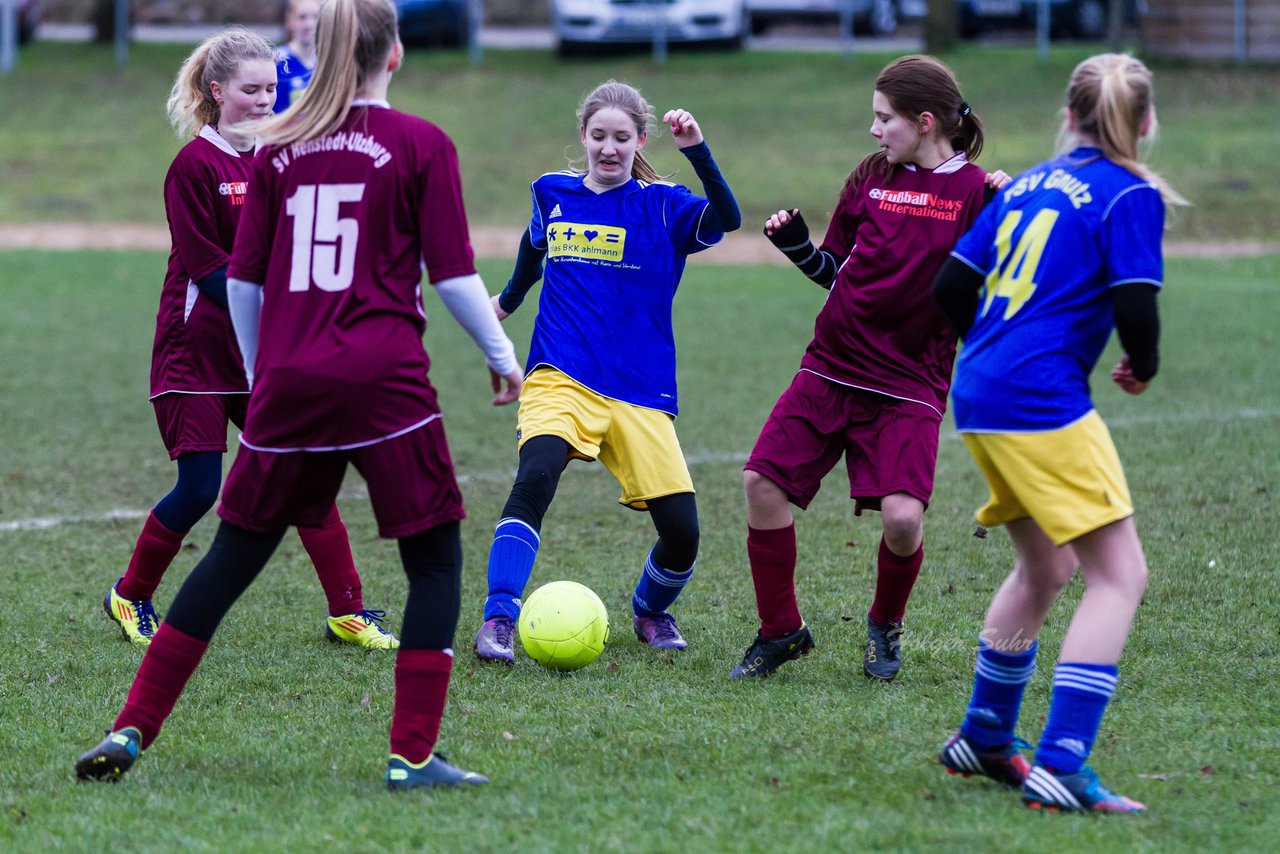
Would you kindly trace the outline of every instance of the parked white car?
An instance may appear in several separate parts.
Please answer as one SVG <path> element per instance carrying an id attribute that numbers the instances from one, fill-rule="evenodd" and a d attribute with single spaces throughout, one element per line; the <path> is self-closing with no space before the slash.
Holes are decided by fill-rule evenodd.
<path id="1" fill-rule="evenodd" d="M 705 42 L 740 47 L 746 33 L 747 21 L 744 0 L 551 0 L 552 22 L 560 52 L 567 53 L 595 44 L 649 43 L 661 27 L 668 42 Z"/>

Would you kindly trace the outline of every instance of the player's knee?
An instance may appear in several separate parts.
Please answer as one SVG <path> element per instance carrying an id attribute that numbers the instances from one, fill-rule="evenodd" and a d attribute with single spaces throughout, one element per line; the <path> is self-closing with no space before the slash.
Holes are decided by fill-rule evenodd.
<path id="1" fill-rule="evenodd" d="M 881 511 L 884 541 L 890 550 L 899 555 L 911 555 L 921 546 L 923 538 L 923 526 L 924 504 L 917 499 L 901 494 L 895 494 L 884 498 L 881 503 Z"/>
<path id="2" fill-rule="evenodd" d="M 682 493 L 649 501 L 650 513 L 659 537 L 655 557 L 664 568 L 683 572 L 696 561 L 700 540 L 700 528 L 695 499 L 693 493 Z"/>
<path id="3" fill-rule="evenodd" d="M 778 505 L 785 506 L 787 502 L 787 497 L 784 491 L 772 480 L 756 471 L 744 470 L 743 475 L 743 486 L 747 501 L 753 506 L 764 508 Z"/>
<path id="4" fill-rule="evenodd" d="M 162 503 L 165 516 L 176 530 L 189 530 L 214 507 L 219 494 L 221 485 L 219 478 L 197 477 L 179 478 L 173 490 Z"/>
<path id="5" fill-rule="evenodd" d="M 697 516 L 689 518 L 682 518 L 671 524 L 666 525 L 659 533 L 667 552 L 675 557 L 672 562 L 681 564 L 692 565 L 698 553 L 700 542 L 700 528 Z"/>
<path id="6" fill-rule="evenodd" d="M 1131 566 L 1126 568 L 1123 577 L 1123 584 L 1129 595 L 1136 602 L 1140 602 L 1145 592 L 1148 576 L 1148 569 L 1145 559 L 1139 559 Z"/>
<path id="7" fill-rule="evenodd" d="M 891 520 L 886 518 L 884 522 L 883 536 L 886 544 L 891 551 L 898 555 L 906 556 L 914 553 L 922 546 L 923 534 L 922 520 L 903 518 Z"/>

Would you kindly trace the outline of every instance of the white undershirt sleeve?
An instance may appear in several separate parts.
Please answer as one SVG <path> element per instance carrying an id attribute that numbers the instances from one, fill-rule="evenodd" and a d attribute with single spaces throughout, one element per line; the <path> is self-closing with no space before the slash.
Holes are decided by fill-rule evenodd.
<path id="1" fill-rule="evenodd" d="M 237 341 L 243 360 L 248 384 L 252 389 L 254 378 L 254 369 L 258 348 L 260 323 L 263 301 L 263 289 L 261 285 L 229 277 L 227 281 L 228 307 Z"/>
<path id="2" fill-rule="evenodd" d="M 478 273 L 442 280 L 434 286 L 447 310 L 484 353 L 488 366 L 499 375 L 508 375 L 519 367 L 514 346 L 503 329 L 494 312 L 486 287 Z"/>

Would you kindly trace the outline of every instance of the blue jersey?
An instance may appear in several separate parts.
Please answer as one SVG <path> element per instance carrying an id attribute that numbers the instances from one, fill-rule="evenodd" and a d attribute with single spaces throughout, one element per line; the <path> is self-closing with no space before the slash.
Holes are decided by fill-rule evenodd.
<path id="1" fill-rule="evenodd" d="M 721 232 L 699 235 L 699 225 L 709 203 L 683 186 L 662 182 L 648 183 L 636 180 L 598 194 L 585 185 L 581 173 L 561 172 L 543 175 L 532 184 L 533 209 L 529 230 L 532 245 L 547 252 L 538 312 L 530 346 L 528 370 L 551 365 L 602 396 L 677 415 L 676 363 L 672 318 L 672 304 L 688 255 L 720 242 Z"/>
<path id="2" fill-rule="evenodd" d="M 310 83 L 314 69 L 305 65 L 301 59 L 286 47 L 277 48 L 275 55 L 277 71 L 277 98 L 273 109 L 275 113 L 280 113 L 289 107 L 298 93 Z"/>
<path id="3" fill-rule="evenodd" d="M 1088 379 L 1114 328 L 1109 287 L 1136 282 L 1161 287 L 1164 204 L 1157 187 L 1105 158 L 1098 148 L 1080 148 L 1033 168 L 1008 185 L 955 247 L 952 255 L 986 277 L 975 320 L 958 359 L 952 391 L 956 427 L 963 432 L 1024 432 L 1053 430 L 1068 426 L 1093 411 Z"/>

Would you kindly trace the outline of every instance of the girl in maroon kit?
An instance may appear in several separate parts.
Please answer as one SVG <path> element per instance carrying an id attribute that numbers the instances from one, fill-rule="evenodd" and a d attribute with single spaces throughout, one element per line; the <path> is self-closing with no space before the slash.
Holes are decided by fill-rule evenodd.
<path id="1" fill-rule="evenodd" d="M 800 270 L 831 293 L 820 312 L 799 373 L 776 404 L 744 469 L 748 522 L 747 546 L 762 628 L 730 677 L 763 677 L 814 648 L 813 636 L 798 610 L 795 588 L 796 542 L 791 503 L 804 509 L 816 494 L 822 479 L 844 455 L 856 511 L 880 510 L 883 527 L 874 600 L 869 611 L 863 673 L 872 680 L 890 681 L 898 674 L 905 607 L 923 560 L 923 516 L 932 491 L 940 424 L 945 408 L 957 338 L 932 298 L 932 282 L 956 241 L 976 218 L 992 186 L 998 188 L 1010 180 L 1002 171 L 990 175 L 972 163 L 984 143 L 981 123 L 963 98 L 951 69 L 930 56 L 902 56 L 882 70 L 875 84 L 871 133 L 881 150 L 861 161 L 847 181 L 820 248 L 814 248 L 799 210 L 780 210 L 766 221 L 765 234 Z"/>
<path id="2" fill-rule="evenodd" d="M 249 193 L 228 273 L 230 310 L 253 390 L 237 457 L 224 487 L 220 526 L 209 552 L 188 577 L 144 658 L 126 702 L 106 739 L 77 761 L 78 777 L 118 779 L 155 738 L 229 608 L 260 572 L 289 526 L 315 524 L 327 515 L 350 463 L 364 477 L 381 536 L 397 539 L 409 589 L 395 668 L 395 694 L 386 782 L 392 790 L 488 782 L 483 776 L 453 767 L 434 753 L 450 678 L 460 593 L 462 503 L 422 340 L 427 323 L 420 293 L 423 268 L 449 311 L 485 353 L 498 405 L 517 400 L 524 376 L 474 267 L 454 146 L 442 129 L 389 107 L 385 91 L 403 56 L 391 0 L 327 0 L 320 12 L 316 74 L 295 105 L 257 128 L 266 146 L 251 166 Z"/>
<path id="3" fill-rule="evenodd" d="M 126 639 L 143 646 L 151 642 L 160 621 L 152 603 L 153 595 L 191 528 L 212 508 L 220 490 L 228 422 L 243 427 L 249 391 L 227 308 L 226 269 L 246 197 L 255 139 L 244 123 L 270 116 L 277 86 L 271 45 L 258 34 L 233 27 L 203 42 L 181 67 L 168 102 L 169 117 L 180 137 L 191 140 L 180 150 L 165 179 L 164 196 L 172 243 L 157 319 L 151 373 L 151 398 L 165 446 L 178 468 L 177 484 L 149 513 L 124 576 L 106 593 L 104 608 Z M 329 602 L 327 637 L 371 648 L 396 649 L 398 640 L 380 625 L 385 612 L 365 610 L 361 595 L 362 584 L 351 554 L 347 531 L 334 505 L 324 517 L 298 530 Z"/>

